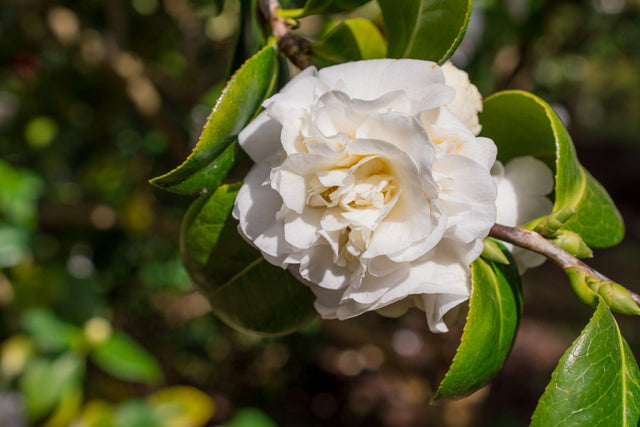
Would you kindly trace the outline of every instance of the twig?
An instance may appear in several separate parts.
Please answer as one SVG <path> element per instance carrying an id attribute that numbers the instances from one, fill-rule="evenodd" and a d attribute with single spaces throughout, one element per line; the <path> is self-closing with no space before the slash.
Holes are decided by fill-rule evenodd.
<path id="1" fill-rule="evenodd" d="M 526 229 L 495 224 L 491 229 L 489 235 L 495 238 L 538 253 L 546 257 L 560 267 L 565 270 L 569 268 L 578 268 L 583 270 L 590 276 L 601 279 L 605 281 L 612 281 L 612 280 L 552 243 L 536 232 Z M 640 295 L 626 288 L 629 293 L 635 302 L 640 306 Z"/>
<path id="2" fill-rule="evenodd" d="M 277 0 L 268 0 L 268 10 L 264 10 L 265 7 L 262 8 L 265 15 L 269 20 L 271 26 L 272 32 L 276 39 L 278 47 L 294 65 L 301 69 L 307 68 L 312 65 L 310 58 L 310 44 L 307 40 L 295 36 L 290 32 L 291 28 L 286 17 L 279 16 L 278 11 L 282 8 Z"/>

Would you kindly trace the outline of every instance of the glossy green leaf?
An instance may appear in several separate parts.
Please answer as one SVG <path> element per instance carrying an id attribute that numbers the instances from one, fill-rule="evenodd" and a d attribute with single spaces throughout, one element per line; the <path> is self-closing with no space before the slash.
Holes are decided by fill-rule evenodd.
<path id="1" fill-rule="evenodd" d="M 377 0 L 381 8 L 388 41 L 388 57 L 395 58 L 411 58 L 429 60 L 442 64 L 451 56 L 461 41 L 466 31 L 472 8 L 472 0 Z"/>
<path id="2" fill-rule="evenodd" d="M 81 390 L 84 373 L 84 359 L 75 353 L 65 353 L 53 361 L 42 358 L 32 360 L 27 366 L 23 375 L 20 379 L 19 387 L 21 392 L 25 397 L 28 415 L 32 419 L 38 419 L 50 412 L 65 394 L 72 390 Z"/>
<path id="3" fill-rule="evenodd" d="M 535 95 L 521 91 L 504 91 L 493 95 L 484 100 L 484 110 L 480 115 L 480 121 L 483 127 L 482 135 L 493 139 L 498 148 L 498 157 L 503 163 L 517 156 L 531 155 L 543 161 L 555 171 L 555 202 L 553 211 L 558 212 L 564 209 L 576 209 L 576 213 L 569 218 L 561 229 L 577 232 L 590 247 L 606 247 L 618 243 L 624 235 L 624 225 L 621 216 L 606 191 L 579 163 L 574 146 L 568 133 L 561 121 L 550 106 Z"/>
<path id="4" fill-rule="evenodd" d="M 312 62 L 318 67 L 323 67 L 351 61 L 381 58 L 384 58 L 386 54 L 386 42 L 377 27 L 369 20 L 362 18 L 354 18 L 344 21 L 338 25 L 317 42 L 312 44 Z"/>
<path id="5" fill-rule="evenodd" d="M 265 98 L 269 96 L 274 86 L 277 76 L 277 63 L 276 52 L 273 46 L 267 46 L 247 61 L 234 75 L 227 84 L 210 115 L 204 128 L 199 141 L 191 155 L 178 167 L 165 175 L 152 179 L 151 183 L 161 188 L 178 193 L 194 195 L 215 189 L 227 175 L 234 164 L 237 135 L 256 114 Z"/>
<path id="6" fill-rule="evenodd" d="M 221 186 L 214 194 L 203 196 L 194 202 L 185 216 L 181 234 L 181 251 L 184 263 L 191 277 L 208 299 L 215 314 L 229 325 L 240 330 L 266 335 L 286 334 L 299 329 L 316 316 L 313 307 L 314 297 L 308 288 L 292 277 L 290 273 L 265 261 L 257 250 L 244 241 L 237 231 L 237 222 L 229 216 L 239 185 Z"/>
<path id="7" fill-rule="evenodd" d="M 301 3 L 295 1 L 282 4 L 283 8 L 279 13 L 282 16 L 296 19 L 315 14 L 325 14 L 351 11 L 371 0 L 307 0 L 304 5 L 296 8 L 288 8 Z"/>
<path id="8" fill-rule="evenodd" d="M 470 393 L 478 389 L 491 380 L 502 367 L 512 347 L 522 311 L 522 302 L 520 278 L 511 255 L 502 248 L 510 263 L 510 265 L 488 262 L 479 257 L 472 265 L 472 291 L 469 303 L 469 310 L 461 341 L 450 368 L 435 394 L 433 400 L 454 397 Z"/>
<path id="9" fill-rule="evenodd" d="M 270 264 L 260 256 L 219 289 L 210 299 L 212 310 L 219 318 L 232 327 L 247 332 L 257 333 L 263 335 L 280 335 L 294 332 L 304 326 L 317 315 L 313 305 L 315 298 L 308 287 L 299 282 L 287 271 Z"/>
<path id="10" fill-rule="evenodd" d="M 149 384 L 158 384 L 162 379 L 163 375 L 160 367 L 155 358 L 129 336 L 122 332 L 116 331 L 111 334 L 110 337 L 101 343 L 96 345 L 90 355 L 93 362 L 106 372 L 115 377 L 127 381 L 132 381 L 143 382 Z"/>
<path id="11" fill-rule="evenodd" d="M 240 184 L 221 185 L 214 193 L 200 197 L 189 208 L 184 217 L 180 237 L 180 249 L 183 262 L 194 282 L 209 293 L 215 292 L 218 286 L 224 284 L 248 264 L 256 259 L 256 251 L 240 238 L 233 222 L 227 220 L 232 209 Z M 220 239 L 224 242 L 224 250 L 215 250 L 217 244 Z"/>
<path id="12" fill-rule="evenodd" d="M 640 372 L 638 365 L 613 316 L 605 303 L 601 302 L 590 321 L 578 338 L 566 352 L 552 374 L 551 380 L 539 402 L 532 418 L 531 426 L 636 426 L 640 417 Z"/>
<path id="13" fill-rule="evenodd" d="M 56 317 L 53 312 L 45 309 L 33 309 L 24 313 L 22 317 L 22 323 L 25 330 L 33 339 L 37 345 L 46 351 L 59 351 L 71 348 L 75 348 L 81 343 L 82 337 L 82 330 L 78 327 L 74 325 L 63 321 Z"/>

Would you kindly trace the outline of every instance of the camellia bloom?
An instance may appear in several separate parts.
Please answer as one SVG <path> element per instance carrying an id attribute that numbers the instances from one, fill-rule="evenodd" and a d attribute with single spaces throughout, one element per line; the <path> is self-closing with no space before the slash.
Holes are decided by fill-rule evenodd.
<path id="1" fill-rule="evenodd" d="M 543 162 L 530 156 L 514 158 L 504 166 L 498 160 L 491 171 L 498 188 L 496 204 L 498 208 L 496 222 L 503 225 L 512 226 L 522 225 L 534 219 L 551 213 L 554 204 L 546 196 L 553 192 L 554 182 L 553 173 Z M 546 260 L 544 256 L 510 244 L 503 243 L 511 251 L 516 261 L 518 268 L 521 273 L 527 269 L 541 265 Z"/>
<path id="2" fill-rule="evenodd" d="M 496 220 L 496 184 L 490 172 L 497 153 L 492 140 L 474 135 L 479 131 L 477 112 L 482 105 L 478 90 L 457 74 L 447 86 L 442 68 L 428 61 L 383 59 L 348 63 L 322 69 L 308 68 L 288 83 L 280 92 L 264 102 L 265 110 L 240 133 L 239 142 L 255 163 L 237 196 L 233 214 L 239 221 L 239 232 L 273 264 L 287 268 L 316 294 L 315 308 L 323 318 L 346 319 L 374 309 L 386 315 L 399 315 L 412 305 L 425 311 L 430 330 L 442 332 L 448 330 L 445 318 L 455 316 L 457 307 L 468 299 L 470 288 L 470 265 L 483 251 L 483 240 Z M 457 103 L 456 91 L 468 99 Z"/>

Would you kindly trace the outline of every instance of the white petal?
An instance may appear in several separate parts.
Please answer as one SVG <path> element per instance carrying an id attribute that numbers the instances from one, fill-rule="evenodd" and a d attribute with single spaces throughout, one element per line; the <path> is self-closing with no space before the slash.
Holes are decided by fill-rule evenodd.
<path id="1" fill-rule="evenodd" d="M 347 268 L 336 265 L 333 261 L 333 253 L 328 245 L 320 245 L 310 249 L 300 264 L 299 271 L 300 276 L 314 284 L 314 288 L 318 287 L 329 290 L 335 290 L 343 288 L 347 286 L 351 277 L 351 273 Z"/>
<path id="2" fill-rule="evenodd" d="M 254 240 L 276 223 L 276 213 L 282 208 L 282 200 L 278 192 L 274 191 L 269 184 L 268 178 L 272 167 L 276 164 L 278 159 L 274 156 L 267 161 L 254 165 L 245 178 L 242 186 L 237 195 L 233 211 L 233 217 L 239 220 L 239 225 L 243 232 L 249 239 Z"/>
<path id="3" fill-rule="evenodd" d="M 447 105 L 459 119 L 477 136 L 480 132 L 482 127 L 479 123 L 478 116 L 478 112 L 482 112 L 483 106 L 482 97 L 476 86 L 470 82 L 467 73 L 455 67 L 450 61 L 441 66 L 446 80 L 446 84 L 452 86 L 456 92 L 455 100 Z"/>
<path id="4" fill-rule="evenodd" d="M 306 189 L 305 178 L 281 166 L 276 168 L 271 171 L 271 187 L 279 193 L 285 205 L 299 214 L 303 211 L 306 201 Z"/>
<path id="5" fill-rule="evenodd" d="M 372 100 L 394 91 L 399 90 L 405 90 L 410 96 L 418 88 L 425 88 L 431 85 L 444 83 L 444 77 L 439 67 L 433 62 L 408 59 L 377 59 L 379 60 L 360 61 L 347 63 L 325 68 L 319 71 L 319 78 L 330 87 L 343 91 L 353 98 Z M 444 97 L 438 105 L 444 105 L 451 100 Z"/>
<path id="6" fill-rule="evenodd" d="M 497 193 L 496 187 L 488 170 L 464 156 L 448 155 L 434 161 L 433 167 L 435 176 L 441 188 L 439 201 L 448 215 L 447 236 L 453 237 L 464 243 L 468 243 L 486 237 L 491 227 L 495 222 L 496 214 L 495 202 Z"/>
<path id="7" fill-rule="evenodd" d="M 498 183 L 498 195 L 496 200 L 497 214 L 497 223 L 510 226 L 522 225 L 536 218 L 551 213 L 552 203 L 546 196 L 552 192 L 554 183 L 552 172 L 544 163 L 530 156 L 513 158 L 504 168 L 504 175 Z"/>
<path id="8" fill-rule="evenodd" d="M 284 219 L 284 232 L 285 240 L 291 245 L 299 249 L 307 249 L 314 245 L 320 237 L 318 232 L 320 229 L 320 220 L 323 214 L 323 210 L 316 208 L 306 208 L 303 212 L 299 213 L 292 211 L 288 212 Z"/>
<path id="9" fill-rule="evenodd" d="M 238 137 L 238 142 L 243 149 L 255 163 L 259 163 L 263 161 L 268 157 L 282 151 L 280 139 L 280 135 L 282 127 L 279 123 L 273 120 L 263 111 L 248 125 L 241 131 Z"/>
<path id="10" fill-rule="evenodd" d="M 525 224 L 534 219 L 551 213 L 554 204 L 545 196 L 553 192 L 553 173 L 544 163 L 530 156 L 513 158 L 504 168 L 497 163 L 492 172 L 497 183 L 498 195 L 496 200 L 497 214 L 497 223 L 509 226 L 516 226 Z M 520 273 L 542 264 L 547 259 L 543 256 L 506 243 L 507 248 L 511 250 L 514 257 Z"/>

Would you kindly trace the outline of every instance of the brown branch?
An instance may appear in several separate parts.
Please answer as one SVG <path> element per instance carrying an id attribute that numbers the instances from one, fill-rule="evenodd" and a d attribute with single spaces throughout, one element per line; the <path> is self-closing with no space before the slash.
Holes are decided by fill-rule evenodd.
<path id="1" fill-rule="evenodd" d="M 306 68 L 312 65 L 310 58 L 310 43 L 305 39 L 300 38 L 290 33 L 291 27 L 287 18 L 278 15 L 278 11 L 282 8 L 277 0 L 269 0 L 268 5 L 268 11 L 263 11 L 268 18 L 271 26 L 272 32 L 276 39 L 279 50 L 284 53 L 291 62 L 300 69 Z"/>
<path id="2" fill-rule="evenodd" d="M 564 270 L 571 268 L 578 268 L 584 271 L 590 276 L 601 279 L 605 281 L 612 281 L 612 280 L 552 243 L 536 232 L 526 229 L 495 224 L 491 229 L 489 235 L 492 237 L 538 253 L 549 259 Z M 628 289 L 627 290 L 635 302 L 640 306 L 640 295 Z"/>

